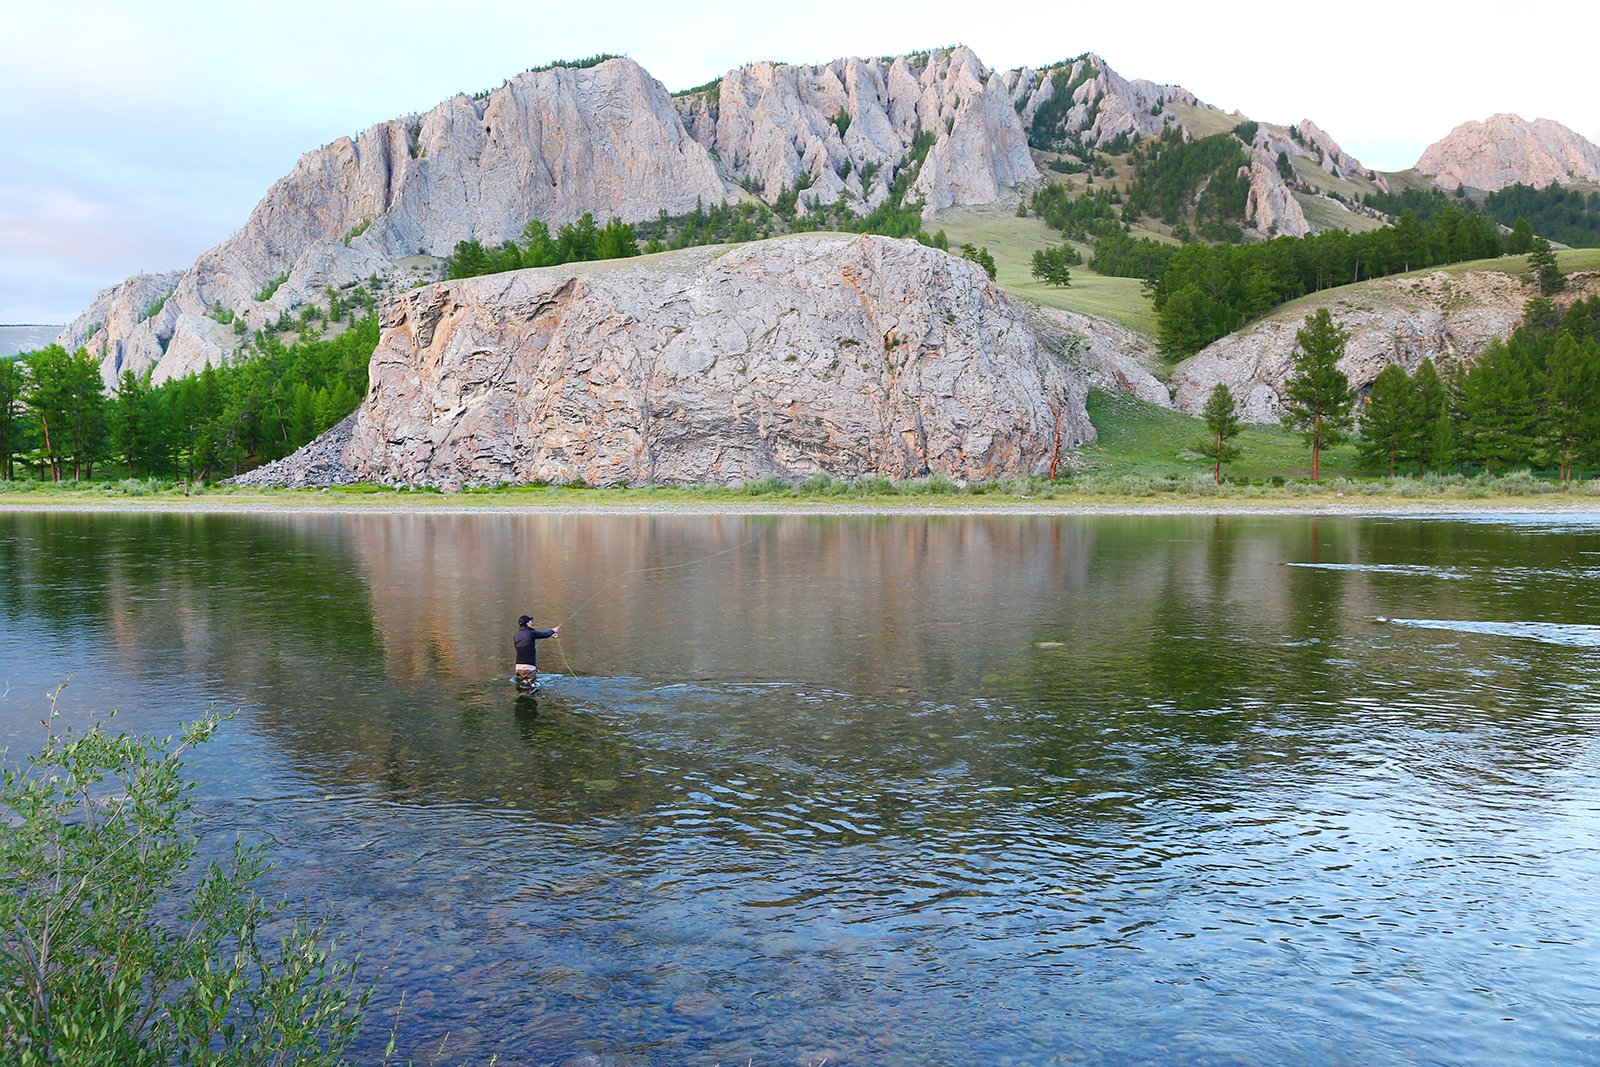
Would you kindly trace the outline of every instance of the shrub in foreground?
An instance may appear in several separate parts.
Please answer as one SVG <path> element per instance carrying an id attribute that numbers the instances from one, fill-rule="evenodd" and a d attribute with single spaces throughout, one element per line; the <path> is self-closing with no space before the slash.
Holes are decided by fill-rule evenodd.
<path id="1" fill-rule="evenodd" d="M 261 900 L 250 887 L 269 868 L 259 849 L 236 843 L 230 856 L 191 875 L 199 839 L 181 758 L 186 749 L 211 737 L 221 720 L 213 714 L 186 727 L 179 742 L 112 734 L 99 722 L 81 734 L 57 728 L 52 709 L 41 751 L 13 764 L 7 751 L 0 793 L 0 1062 L 27 1067 L 54 1063 L 130 1067 L 165 1065 L 337 1064 L 357 1032 L 370 990 L 357 984 L 354 960 L 337 958 L 322 928 L 284 919 L 283 906 Z"/>

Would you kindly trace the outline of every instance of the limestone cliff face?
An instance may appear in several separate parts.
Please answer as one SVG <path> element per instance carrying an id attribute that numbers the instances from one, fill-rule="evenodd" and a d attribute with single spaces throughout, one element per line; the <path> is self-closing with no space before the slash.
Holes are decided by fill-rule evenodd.
<path id="1" fill-rule="evenodd" d="M 1255 229 L 1264 237 L 1280 236 L 1305 237 L 1313 231 L 1300 204 L 1278 170 L 1275 155 L 1263 147 L 1259 139 L 1252 148 L 1249 169 L 1249 188 L 1246 213 L 1248 218 L 1255 220 Z"/>
<path id="2" fill-rule="evenodd" d="M 1432 176 L 1441 187 L 1452 188 L 1461 185 L 1492 192 L 1516 183 L 1540 187 L 1579 178 L 1600 182 L 1600 147 L 1559 123 L 1544 118 L 1529 122 L 1513 114 L 1496 114 L 1483 123 L 1471 121 L 1462 124 L 1425 150 L 1415 169 Z"/>
<path id="3" fill-rule="evenodd" d="M 899 479 L 934 471 L 962 481 L 1037 474 L 1095 435 L 1084 408 L 1085 386 L 1050 352 L 1020 310 L 971 263 L 907 240 L 838 234 L 801 236 L 573 268 L 536 269 L 431 285 L 391 302 L 370 370 L 371 387 L 333 464 L 335 477 L 439 485 L 577 481 L 598 485 L 735 484 L 774 475 L 796 480 L 821 470 L 837 478 L 876 473 Z M 305 476 L 299 454 L 247 477 L 258 484 L 285 484 Z"/>
<path id="4" fill-rule="evenodd" d="M 1007 92 L 1024 125 L 1033 129 L 1040 108 L 1055 99 L 1058 93 L 1071 91 L 1071 104 L 1056 109 L 1057 121 L 1050 129 L 1036 130 L 1037 136 L 1075 140 L 1087 147 L 1101 147 L 1123 134 L 1157 134 L 1176 118 L 1163 107 L 1174 102 L 1215 111 L 1183 87 L 1123 78 L 1097 55 L 1087 54 L 1075 60 L 1039 70 L 1023 68 L 1004 75 Z"/>
<path id="5" fill-rule="evenodd" d="M 124 360 L 122 339 L 129 338 L 157 301 L 171 293 L 183 275 L 182 270 L 158 274 L 138 274 L 100 292 L 88 308 L 56 337 L 56 342 L 71 352 L 89 345 L 97 338 L 115 338 L 114 347 L 103 353 L 106 364 L 105 373 L 108 383 L 120 376 Z M 98 356 L 104 347 L 104 341 L 94 350 Z"/>
<path id="6" fill-rule="evenodd" d="M 1072 100 L 1054 130 L 1092 148 L 1126 133 L 1153 133 L 1176 118 L 1163 107 L 1176 102 L 1207 108 L 1182 88 L 1124 79 L 1094 55 L 1042 71 L 990 71 L 969 48 L 958 47 L 886 59 L 846 59 L 815 67 L 762 63 L 731 72 L 709 90 L 674 99 L 636 63 L 618 58 L 587 69 L 559 69 L 519 75 L 481 98 L 455 97 L 422 114 L 395 119 L 308 153 L 270 189 L 240 230 L 175 277 L 141 275 L 109 290 L 61 334 L 61 342 L 98 354 L 108 384 L 123 370 L 152 371 L 156 383 L 230 360 L 249 335 L 329 293 L 363 281 L 382 300 L 437 277 L 442 258 L 463 238 L 491 245 L 518 235 L 530 218 L 558 226 L 585 213 L 633 221 L 753 196 L 772 202 L 805 184 L 801 205 L 844 203 L 860 215 L 882 203 L 896 178 L 908 178 L 907 202 L 921 200 L 928 215 L 948 206 L 988 203 L 1041 180 L 1028 146 L 1028 124 L 1054 94 L 1071 88 Z M 1262 196 L 1262 214 L 1280 220 L 1280 232 L 1297 232 L 1273 198 Z M 145 315 L 163 294 L 170 294 L 158 313 Z"/>
<path id="7" fill-rule="evenodd" d="M 91 308 L 63 333 L 106 358 L 102 369 L 155 367 L 155 381 L 185 374 L 228 353 L 200 320 L 217 308 L 235 311 L 253 330 L 332 287 L 394 272 L 394 260 L 419 254 L 447 255 L 458 240 L 475 239 L 492 244 L 517 235 L 531 217 L 559 225 L 585 213 L 632 220 L 692 210 L 698 199 L 716 203 L 730 192 L 709 152 L 685 132 L 666 89 L 631 60 L 617 59 L 586 69 L 561 69 L 518 75 L 483 99 L 451 98 L 424 115 L 392 120 L 307 154 L 269 190 L 242 229 L 182 273 L 160 314 L 134 325 Z M 149 283 L 132 279 L 103 294 L 97 305 L 131 309 L 143 301 Z M 274 279 L 288 277 L 268 299 L 255 299 Z"/>
<path id="8" fill-rule="evenodd" d="M 767 202 L 808 183 L 800 202 L 833 204 L 842 198 L 861 214 L 883 202 L 894 179 L 914 164 L 912 142 L 920 132 L 936 138 L 912 184 L 906 200 L 924 199 L 927 213 L 956 204 L 990 203 L 1004 187 L 1040 179 L 1002 76 L 990 71 L 969 48 L 961 47 L 888 60 L 851 58 L 816 67 L 763 62 L 728 73 L 713 90 L 679 99 L 679 107 L 695 138 L 715 150 L 731 180 L 756 190 Z"/>
<path id="9" fill-rule="evenodd" d="M 1325 173 L 1341 178 L 1364 178 L 1367 172 L 1358 160 L 1348 154 L 1325 132 L 1309 119 L 1303 119 L 1295 128 L 1301 136 L 1302 151 L 1312 153 Z"/>
<path id="10" fill-rule="evenodd" d="M 1496 338 L 1506 338 L 1521 319 L 1525 301 L 1533 294 L 1516 276 L 1494 271 L 1460 273 L 1440 272 L 1381 279 L 1342 291 L 1349 294 L 1329 303 L 1331 317 L 1351 334 L 1340 367 L 1354 387 L 1366 389 L 1384 367 L 1395 363 L 1411 374 L 1426 357 L 1442 368 L 1471 362 Z M 1304 307 L 1295 312 L 1281 312 L 1206 347 L 1174 368 L 1168 383 L 1177 409 L 1198 415 L 1215 384 L 1228 384 L 1245 422 L 1277 423 L 1285 412 L 1281 397 L 1296 349 L 1295 336 L 1313 309 Z M 1576 275 L 1569 287 L 1575 297 L 1596 288 L 1596 275 Z"/>

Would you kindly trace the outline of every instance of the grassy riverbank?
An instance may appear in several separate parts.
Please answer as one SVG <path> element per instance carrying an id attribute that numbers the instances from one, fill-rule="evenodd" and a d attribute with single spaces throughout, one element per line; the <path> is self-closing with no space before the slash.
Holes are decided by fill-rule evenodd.
<path id="1" fill-rule="evenodd" d="M 1064 463 L 1055 482 L 1040 477 L 962 486 L 940 475 L 897 482 L 876 475 L 841 481 L 818 474 L 794 484 L 775 477 L 740 487 L 595 488 L 571 486 L 506 486 L 458 491 L 361 485 L 327 489 L 265 490 L 191 484 L 163 479 L 110 479 L 82 482 L 0 481 L 0 508 L 189 507 L 199 510 L 337 507 L 363 509 L 478 509 L 797 510 L 905 511 L 1015 508 L 1024 510 L 1207 508 L 1218 510 L 1390 510 L 1397 507 L 1495 509 L 1600 510 L 1600 479 L 1563 484 L 1553 478 L 1524 472 L 1382 477 L 1359 468 L 1353 444 L 1323 451 L 1320 481 L 1309 481 L 1310 454 L 1297 434 L 1283 427 L 1250 426 L 1239 435 L 1244 455 L 1224 468 L 1224 484 L 1213 484 L 1212 464 L 1189 448 L 1205 433 L 1202 420 L 1116 392 L 1094 391 L 1088 409 L 1100 439 Z"/>
<path id="2" fill-rule="evenodd" d="M 101 510 L 287 511 L 333 509 L 344 511 L 529 511 L 748 512 L 855 513 L 1005 511 L 1009 512 L 1186 511 L 1430 512 L 1455 510 L 1600 511 L 1600 480 L 1564 485 L 1521 472 L 1504 475 L 1403 477 L 1395 480 L 1330 476 L 1315 483 L 1302 479 L 1231 480 L 1215 486 L 1209 471 L 1146 472 L 1115 470 L 1077 472 L 1053 483 L 1041 478 L 961 486 L 940 477 L 897 483 L 874 477 L 844 483 L 818 476 L 793 486 L 774 479 L 731 490 L 714 487 L 607 489 L 547 486 L 472 489 L 451 493 L 360 485 L 326 490 L 239 490 L 227 487 L 192 488 L 188 495 L 170 484 L 129 482 L 60 486 L 0 483 L 0 509 Z"/>

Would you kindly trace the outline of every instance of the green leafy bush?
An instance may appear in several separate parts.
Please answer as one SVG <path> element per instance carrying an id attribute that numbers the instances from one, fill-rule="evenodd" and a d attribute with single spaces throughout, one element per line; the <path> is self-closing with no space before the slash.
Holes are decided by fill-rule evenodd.
<path id="1" fill-rule="evenodd" d="M 275 293 L 289 278 L 289 272 L 285 271 L 268 282 L 256 295 L 254 299 L 258 302 L 263 302 L 271 298 Z"/>
<path id="2" fill-rule="evenodd" d="M 21 1066 L 63 1064 L 132 1067 L 168 1065 L 336 1064 L 357 1033 L 370 990 L 357 984 L 354 961 L 334 957 L 323 929 L 283 919 L 282 906 L 263 902 L 250 887 L 269 868 L 259 849 L 236 843 L 227 860 L 212 862 L 191 879 L 199 838 L 181 757 L 189 747 L 210 738 L 222 720 L 213 714 L 186 727 L 179 742 L 113 734 L 100 722 L 81 733 L 56 728 L 53 701 L 42 751 L 4 769 L 0 797 L 0 1061 Z"/>

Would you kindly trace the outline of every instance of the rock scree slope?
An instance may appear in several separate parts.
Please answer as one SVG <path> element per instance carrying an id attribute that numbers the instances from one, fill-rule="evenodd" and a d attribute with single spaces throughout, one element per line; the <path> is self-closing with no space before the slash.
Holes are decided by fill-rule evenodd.
<path id="1" fill-rule="evenodd" d="M 243 485 L 337 484 L 349 480 L 448 487 L 539 482 L 613 486 L 739 484 L 772 475 L 796 481 L 819 471 L 840 479 L 875 474 L 900 480 L 934 472 L 963 482 L 1039 474 L 1096 436 L 1085 411 L 1086 387 L 1050 349 L 1019 307 L 970 262 L 906 239 L 825 233 L 703 248 L 605 264 L 526 270 L 430 285 L 391 302 L 371 364 L 369 393 L 349 424 L 329 432 L 349 441 L 318 440 L 295 455 L 237 479 Z"/>

